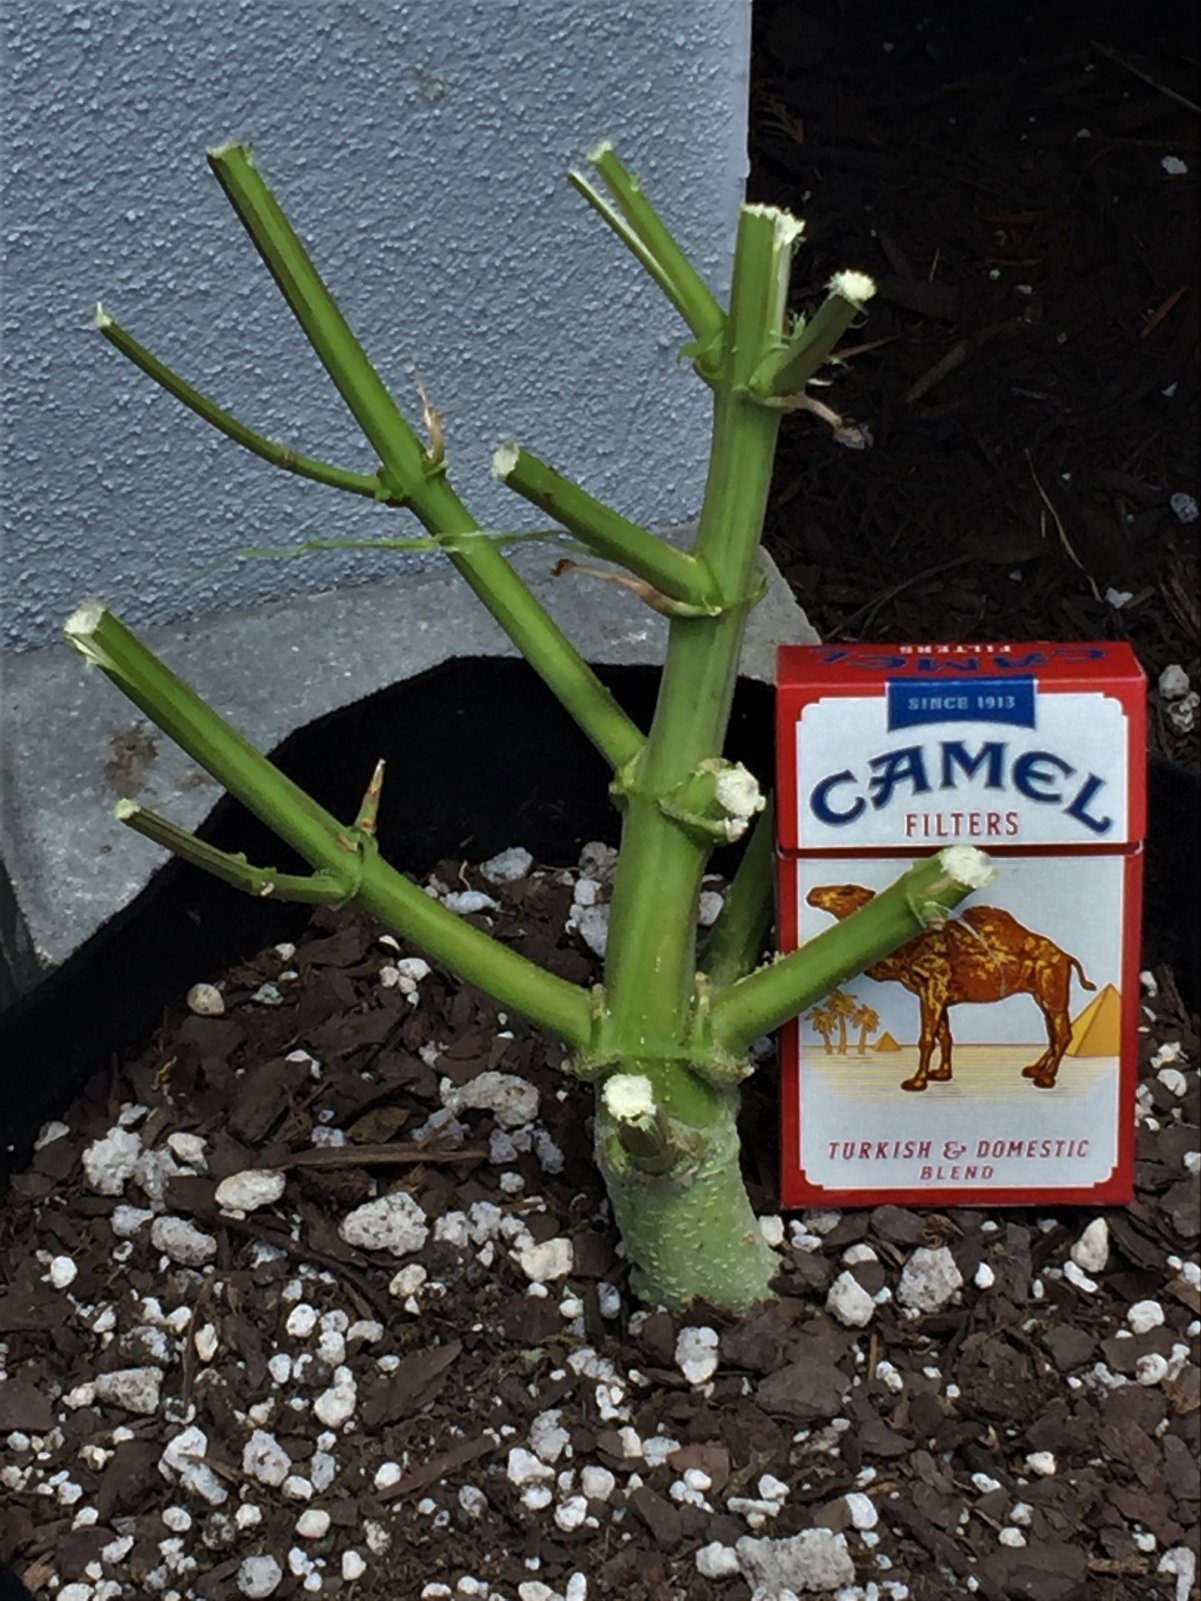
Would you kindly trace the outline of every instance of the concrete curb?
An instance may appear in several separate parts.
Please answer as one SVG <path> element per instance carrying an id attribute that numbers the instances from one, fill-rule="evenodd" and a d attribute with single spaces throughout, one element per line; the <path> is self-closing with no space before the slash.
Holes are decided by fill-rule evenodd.
<path id="1" fill-rule="evenodd" d="M 113 805 L 122 795 L 137 799 L 193 830 L 207 817 L 222 793 L 214 781 L 152 727 L 107 681 L 64 645 L 4 658 L 3 709 L 6 749 L 0 805 L 0 1005 L 34 989 L 142 891 L 166 859 L 160 851 L 113 820 Z M 396 580 L 207 617 L 201 622 L 145 631 L 146 641 L 260 748 L 270 752 L 297 729 L 457 657 L 516 656 L 516 650 L 449 566 Z M 553 560 L 544 547 L 523 546 L 511 554 L 512 563 L 589 662 L 619 666 L 652 665 L 662 660 L 667 622 L 616 586 L 582 576 L 550 577 Z M 764 553 L 769 592 L 751 614 L 742 675 L 771 684 L 777 644 L 816 642 L 817 636 L 777 570 Z"/>

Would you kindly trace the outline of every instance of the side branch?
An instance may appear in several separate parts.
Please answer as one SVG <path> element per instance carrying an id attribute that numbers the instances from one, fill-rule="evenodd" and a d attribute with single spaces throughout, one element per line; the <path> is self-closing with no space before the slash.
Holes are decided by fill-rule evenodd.
<path id="1" fill-rule="evenodd" d="M 588 157 L 617 203 L 616 212 L 580 173 L 570 172 L 569 181 L 603 218 L 669 298 L 696 337 L 701 348 L 719 339 L 725 326 L 724 311 L 646 197 L 637 178 L 624 167 L 608 141 L 604 141 Z"/>
<path id="2" fill-rule="evenodd" d="M 270 867 L 256 867 L 248 863 L 243 853 L 227 853 L 200 839 L 196 835 L 132 800 L 122 799 L 114 808 L 114 817 L 137 833 L 242 892 L 256 897 L 313 904 L 342 905 L 353 899 L 359 878 L 357 873 L 340 881 L 327 872 L 305 875 L 283 874 Z"/>
<path id="3" fill-rule="evenodd" d="M 918 864 L 848 917 L 805 943 L 801 948 L 763 967 L 714 994 L 711 1005 L 711 1026 L 715 1044 L 737 1057 L 757 1038 L 789 1020 L 850 977 L 861 972 L 945 918 L 970 893 L 992 881 L 996 871 L 986 855 L 971 846 L 950 847 Z"/>
<path id="4" fill-rule="evenodd" d="M 873 280 L 861 272 L 842 271 L 829 280 L 829 296 L 807 324 L 803 324 L 783 347 L 774 353 L 755 373 L 751 381 L 752 392 L 764 398 L 799 394 L 829 357 L 842 334 L 860 314 L 877 289 Z"/>
<path id="5" fill-rule="evenodd" d="M 245 146 L 232 143 L 208 151 L 209 164 L 302 329 L 384 467 L 392 492 L 410 500 L 416 499 L 430 474 L 442 471 L 422 445 L 358 341 Z"/>
<path id="6" fill-rule="evenodd" d="M 304 478 L 353 493 L 401 505 L 404 499 L 390 495 L 378 474 L 369 474 L 341 468 L 298 452 L 260 434 L 243 423 L 177 374 L 131 335 L 98 305 L 94 324 L 104 338 L 163 389 L 220 432 L 244 448 L 275 466 Z"/>
<path id="7" fill-rule="evenodd" d="M 704 610 L 721 610 L 721 597 L 708 566 L 689 553 L 681 551 L 608 507 L 517 444 L 509 442 L 494 452 L 493 473 L 498 480 L 553 517 L 582 542 L 604 558 L 620 564 L 670 598 Z"/>
<path id="8" fill-rule="evenodd" d="M 593 1002 L 589 992 L 542 969 L 448 910 L 379 858 L 372 835 L 379 771 L 369 785 L 355 825 L 345 826 L 302 790 L 162 663 L 102 602 L 92 600 L 79 607 L 65 625 L 66 638 L 180 747 L 317 870 L 339 886 L 349 885 L 356 900 L 402 936 L 468 981 L 550 1030 L 578 1051 L 591 1038 Z"/>
<path id="9" fill-rule="evenodd" d="M 770 799 L 756 821 L 720 911 L 701 947 L 698 963 L 712 987 L 718 990 L 748 973 L 770 942 L 773 914 L 774 848 L 774 806 Z"/>

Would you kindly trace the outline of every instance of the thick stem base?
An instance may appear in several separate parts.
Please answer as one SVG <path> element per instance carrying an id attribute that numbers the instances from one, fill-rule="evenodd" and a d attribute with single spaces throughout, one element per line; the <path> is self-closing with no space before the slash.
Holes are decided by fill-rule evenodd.
<path id="1" fill-rule="evenodd" d="M 772 1296 L 770 1281 L 780 1264 L 763 1239 L 741 1177 L 736 1123 L 737 1097 L 722 1096 L 717 1119 L 695 1134 L 698 1155 L 679 1160 L 667 1173 L 651 1173 L 637 1167 L 618 1138 L 616 1124 L 599 1099 L 597 1108 L 596 1153 L 628 1260 L 633 1264 L 632 1288 L 645 1302 L 679 1312 L 698 1299 L 739 1314 Z"/>

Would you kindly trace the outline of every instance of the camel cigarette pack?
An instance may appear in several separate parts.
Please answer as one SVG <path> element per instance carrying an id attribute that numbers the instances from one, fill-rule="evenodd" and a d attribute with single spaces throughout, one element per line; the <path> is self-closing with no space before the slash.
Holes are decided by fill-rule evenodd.
<path id="1" fill-rule="evenodd" d="M 777 699 L 779 916 L 781 949 L 788 952 L 844 918 L 922 857 L 952 844 L 980 846 L 994 859 L 998 876 L 943 921 L 854 977 L 785 1026 L 782 1035 L 782 1205 L 1118 1203 L 1132 1198 L 1139 987 L 1140 892 L 1145 810 L 1145 681 L 1126 644 L 1035 644 L 785 646 L 779 653 Z"/>

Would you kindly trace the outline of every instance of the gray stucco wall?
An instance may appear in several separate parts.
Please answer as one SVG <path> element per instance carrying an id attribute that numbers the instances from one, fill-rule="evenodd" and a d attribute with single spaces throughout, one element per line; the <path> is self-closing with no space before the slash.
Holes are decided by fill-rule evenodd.
<path id="1" fill-rule="evenodd" d="M 244 137 L 371 356 L 411 412 L 419 374 L 446 417 L 454 482 L 488 526 L 529 526 L 538 520 L 488 476 L 493 446 L 513 435 L 636 518 L 664 524 L 695 514 L 707 441 L 705 392 L 677 357 L 685 332 L 671 310 L 563 178 L 598 138 L 610 136 L 711 281 L 721 290 L 745 164 L 749 0 L 202 0 L 8 0 L 3 9 L 4 535 L 0 588 L 5 649 L 48 644 L 78 599 L 99 593 L 139 626 L 368 581 L 430 557 L 337 554 L 278 564 L 237 559 L 243 545 L 416 531 L 402 515 L 277 472 L 217 436 L 124 362 L 89 326 L 97 299 L 142 342 L 253 426 L 300 449 L 369 471 L 374 463 L 203 162 L 207 145 Z"/>

